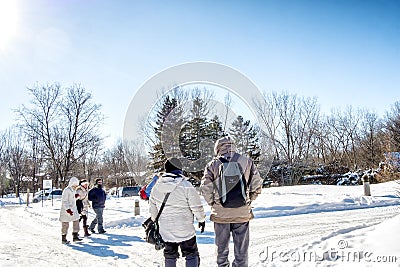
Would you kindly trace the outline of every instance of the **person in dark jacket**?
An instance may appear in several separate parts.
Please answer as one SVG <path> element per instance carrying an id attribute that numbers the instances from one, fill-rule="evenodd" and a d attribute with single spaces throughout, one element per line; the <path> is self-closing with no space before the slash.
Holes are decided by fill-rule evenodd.
<path id="1" fill-rule="evenodd" d="M 95 187 L 90 190 L 88 194 L 88 197 L 89 201 L 92 201 L 92 207 L 96 215 L 95 219 L 90 223 L 89 230 L 93 233 L 95 233 L 94 229 L 97 223 L 98 234 L 102 234 L 106 232 L 104 229 L 103 224 L 103 212 L 105 205 L 106 198 L 106 194 L 102 187 L 102 179 L 98 178 L 95 183 Z"/>

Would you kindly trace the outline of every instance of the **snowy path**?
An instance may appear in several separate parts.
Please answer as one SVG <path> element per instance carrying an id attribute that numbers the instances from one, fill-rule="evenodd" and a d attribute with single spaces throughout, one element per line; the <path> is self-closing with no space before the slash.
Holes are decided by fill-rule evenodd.
<path id="1" fill-rule="evenodd" d="M 36 213 L 34 208 L 18 207 L 5 207 L 1 209 L 0 222 L 1 233 L 0 240 L 0 266 L 28 266 L 55 266 L 93 266 L 94 262 L 98 266 L 162 266 L 162 252 L 156 251 L 142 240 L 143 232 L 142 227 L 133 227 L 122 229 L 109 229 L 106 235 L 93 235 L 80 243 L 74 243 L 69 246 L 62 245 L 60 241 L 60 229 L 59 222 L 54 219 L 50 220 Z M 311 242 L 319 242 L 330 236 L 379 223 L 400 213 L 397 207 L 383 207 L 329 212 L 255 219 L 251 223 L 251 233 L 250 266 L 260 266 L 260 255 L 268 246 L 268 250 L 285 251 L 298 248 Z M 198 234 L 199 249 L 201 254 L 202 266 L 215 266 L 214 241 L 212 224 L 208 223 L 204 234 Z M 184 266 L 183 261 L 179 259 L 178 266 Z M 3 234 L 5 230 L 8 234 Z"/>
<path id="2" fill-rule="evenodd" d="M 299 249 L 304 252 L 304 246 L 311 243 L 316 246 L 328 238 L 355 230 L 368 227 L 382 222 L 399 214 L 400 208 L 393 206 L 383 207 L 318 213 L 312 213 L 308 214 L 291 216 L 275 217 L 252 221 L 251 249 L 250 254 L 252 266 L 257 266 L 256 264 L 268 256 L 262 253 L 268 252 L 271 259 L 271 252 L 284 253 Z M 293 266 L 289 263 L 287 266 Z M 265 266 L 261 264 L 259 266 Z"/>

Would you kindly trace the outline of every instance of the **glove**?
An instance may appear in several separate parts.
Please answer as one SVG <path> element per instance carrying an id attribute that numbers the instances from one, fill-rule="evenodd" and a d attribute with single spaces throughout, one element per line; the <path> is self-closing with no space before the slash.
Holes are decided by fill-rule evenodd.
<path id="1" fill-rule="evenodd" d="M 205 222 L 199 222 L 198 225 L 199 229 L 200 227 L 200 232 L 203 233 L 204 231 L 205 226 Z"/>
<path id="2" fill-rule="evenodd" d="M 75 194 L 75 198 L 78 198 L 79 196 L 79 194 Z"/>
<path id="3" fill-rule="evenodd" d="M 73 213 L 71 209 L 67 209 L 66 212 L 72 216 L 73 216 Z"/>

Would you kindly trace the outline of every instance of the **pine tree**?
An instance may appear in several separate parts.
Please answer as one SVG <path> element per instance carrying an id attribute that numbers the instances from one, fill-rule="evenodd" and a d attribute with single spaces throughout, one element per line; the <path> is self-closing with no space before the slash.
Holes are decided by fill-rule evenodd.
<path id="1" fill-rule="evenodd" d="M 180 148 L 182 153 L 185 158 L 189 160 L 191 164 L 190 168 L 190 175 L 198 179 L 202 176 L 203 170 L 206 161 L 210 159 L 209 153 L 211 156 L 208 146 L 203 144 L 207 137 L 208 127 L 207 113 L 208 113 L 204 100 L 199 97 L 195 97 L 192 102 L 189 116 L 188 121 L 182 129 L 180 137 Z"/>
<path id="2" fill-rule="evenodd" d="M 261 153 L 259 143 L 258 131 L 255 127 L 250 125 L 250 120 L 244 120 L 243 116 L 239 116 L 233 121 L 232 126 L 229 130 L 229 133 L 236 145 L 239 153 L 246 155 L 252 159 L 257 163 Z"/>
<path id="3" fill-rule="evenodd" d="M 193 100 L 189 118 L 190 120 L 183 129 L 184 135 L 185 137 L 180 144 L 185 157 L 191 160 L 195 160 L 200 158 L 203 154 L 201 150 L 200 143 L 206 135 L 207 131 L 207 119 L 206 117 L 207 113 L 203 100 L 197 97 Z"/>
<path id="4" fill-rule="evenodd" d="M 217 140 L 222 137 L 226 135 L 224 131 L 223 132 L 223 127 L 222 123 L 219 119 L 218 116 L 214 116 L 214 118 L 209 121 L 208 125 L 208 129 L 207 134 L 208 132 L 208 137 L 215 142 Z"/>
<path id="5" fill-rule="evenodd" d="M 157 113 L 157 117 L 154 128 L 154 133 L 156 140 L 155 146 L 154 144 L 150 153 L 151 160 L 150 165 L 154 171 L 158 171 L 162 170 L 165 162 L 168 157 L 173 157 L 179 155 L 179 132 L 182 125 L 182 111 L 181 107 L 179 107 L 177 99 L 166 96 L 163 101 L 164 101 L 161 108 Z"/>

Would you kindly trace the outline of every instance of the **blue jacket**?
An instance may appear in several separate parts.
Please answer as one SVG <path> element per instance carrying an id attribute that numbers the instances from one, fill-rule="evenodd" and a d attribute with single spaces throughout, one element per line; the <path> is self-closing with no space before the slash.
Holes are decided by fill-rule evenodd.
<path id="1" fill-rule="evenodd" d="M 88 196 L 89 201 L 92 201 L 92 208 L 94 209 L 99 208 L 103 208 L 105 207 L 106 195 L 105 191 L 101 188 L 97 187 L 94 187 L 89 191 Z"/>
<path id="2" fill-rule="evenodd" d="M 152 179 L 152 180 L 146 187 L 145 192 L 148 198 L 150 197 L 151 191 L 153 187 L 157 181 L 158 179 L 158 175 L 155 175 Z"/>

